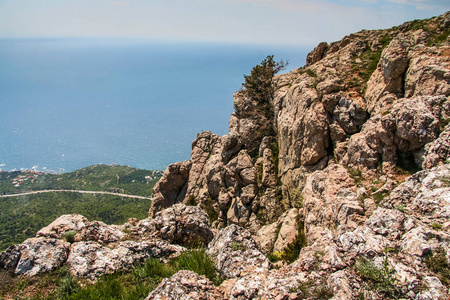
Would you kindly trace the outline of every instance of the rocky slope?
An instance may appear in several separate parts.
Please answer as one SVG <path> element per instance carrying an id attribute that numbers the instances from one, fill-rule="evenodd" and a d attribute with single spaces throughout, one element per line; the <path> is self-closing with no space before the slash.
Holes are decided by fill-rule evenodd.
<path id="1" fill-rule="evenodd" d="M 170 165 L 156 186 L 148 220 L 131 220 L 122 226 L 109 226 L 99 222 L 87 222 L 82 216 L 64 216 L 40 231 L 37 237 L 0 253 L 0 267 L 29 276 L 67 264 L 74 275 L 94 280 L 101 275 L 125 269 L 149 257 L 167 258 L 176 255 L 194 241 L 205 245 L 224 281 L 218 288 L 205 278 L 184 270 L 163 281 L 146 299 L 392 299 L 449 299 L 450 224 L 450 40 L 450 12 L 433 19 L 409 22 L 389 30 L 361 31 L 332 44 L 320 43 L 308 56 L 304 67 L 274 78 L 275 92 L 269 105 L 262 105 L 241 91 L 234 95 L 235 110 L 230 119 L 229 134 L 221 137 L 208 132 L 201 132 L 192 144 L 191 160 Z M 77 231 L 72 244 L 62 241 L 66 231 Z M 272 265 L 267 257 L 285 259 Z"/>

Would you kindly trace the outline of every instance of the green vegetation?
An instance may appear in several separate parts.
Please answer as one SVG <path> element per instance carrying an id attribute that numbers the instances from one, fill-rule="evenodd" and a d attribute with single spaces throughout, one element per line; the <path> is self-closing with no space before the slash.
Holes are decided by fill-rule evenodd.
<path id="1" fill-rule="evenodd" d="M 234 240 L 231 244 L 231 248 L 235 251 L 241 250 L 245 250 L 245 246 L 243 245 L 242 244 L 242 243 L 235 241 Z"/>
<path id="2" fill-rule="evenodd" d="M 67 242 L 72 243 L 74 242 L 74 238 L 77 233 L 76 231 L 68 231 L 64 233 L 64 237 Z"/>
<path id="3" fill-rule="evenodd" d="M 445 42 L 447 41 L 448 37 L 450 34 L 450 28 L 447 27 L 444 31 L 437 31 L 435 22 L 429 19 L 425 19 L 423 20 L 415 20 L 411 22 L 410 26 L 410 30 L 414 31 L 419 30 L 423 30 L 428 33 L 427 46 L 439 46 Z"/>
<path id="4" fill-rule="evenodd" d="M 141 219 L 147 217 L 147 213 L 150 203 L 150 199 L 137 199 L 105 194 L 83 194 L 67 192 L 51 192 L 37 194 L 0 198 L 0 252 L 10 245 L 20 243 L 26 239 L 35 236 L 36 232 L 63 214 L 80 214 L 91 220 L 98 220 L 110 224 L 118 224 L 126 222 L 127 218 L 134 217 Z M 28 171 L 12 172 L 0 172 L 0 194 L 6 194 L 42 190 L 76 190 L 105 191 L 144 196 L 152 195 L 153 186 L 161 176 L 161 172 L 135 169 L 127 166 L 94 165 L 70 173 L 60 174 L 48 174 Z M 68 232 L 65 237 L 68 242 L 72 241 L 75 234 Z"/>
<path id="5" fill-rule="evenodd" d="M 12 277 L 5 271 L 0 271 L 0 278 L 2 285 L 0 285 L 0 298 L 14 295 L 16 299 L 64 299 L 68 300 L 83 299 L 144 299 L 163 279 L 171 276 L 180 270 L 189 270 L 205 276 L 217 285 L 221 283 L 221 279 L 218 275 L 213 262 L 203 249 L 187 250 L 180 254 L 181 255 L 165 264 L 154 258 L 149 259 L 144 265 L 135 267 L 132 271 L 112 274 L 101 277 L 95 284 L 91 284 L 70 275 L 66 268 L 46 274 L 36 276 L 32 278 L 24 277 Z M 25 287 L 30 287 L 32 292 L 28 291 Z"/>
<path id="6" fill-rule="evenodd" d="M 125 198 L 113 195 L 96 195 L 65 192 L 54 192 L 31 195 L 1 198 L 0 201 L 0 252 L 10 245 L 23 242 L 27 238 L 34 237 L 37 231 L 46 226 L 63 214 L 80 214 L 91 220 L 97 220 L 102 221 L 108 224 L 121 224 L 127 221 L 128 218 L 134 217 L 142 219 L 147 217 L 150 204 L 150 200 L 144 199 Z"/>
<path id="7" fill-rule="evenodd" d="M 347 168 L 347 169 L 349 173 L 351 178 L 354 179 L 356 185 L 359 187 L 364 179 L 362 172 L 360 169 Z"/>
<path id="8" fill-rule="evenodd" d="M 218 285 L 222 282 L 215 268 L 214 263 L 207 253 L 202 247 L 201 249 L 195 249 L 182 252 L 180 256 L 179 256 L 171 262 L 172 266 L 176 271 L 181 270 L 189 270 L 205 276 L 215 284 Z"/>
<path id="9" fill-rule="evenodd" d="M 198 202 L 195 196 L 193 195 L 189 195 L 189 196 L 185 204 L 187 206 L 195 206 L 199 203 Z"/>
<path id="10" fill-rule="evenodd" d="M 333 293 L 328 287 L 325 280 L 321 280 L 319 284 L 320 285 L 313 286 L 312 282 L 308 280 L 309 281 L 303 282 L 299 282 L 299 284 L 296 288 L 292 289 L 291 288 L 291 292 L 297 293 L 301 293 L 302 295 L 300 299 L 309 299 L 318 300 L 329 299 L 333 297 L 334 295 Z"/>
<path id="11" fill-rule="evenodd" d="M 10 194 L 21 193 L 29 191 L 56 189 L 74 190 L 105 191 L 114 192 L 147 197 L 151 196 L 154 184 L 161 178 L 163 172 L 159 171 L 142 170 L 126 166 L 93 165 L 73 172 L 60 174 L 52 174 L 28 171 L 4 172 L 0 172 L 0 194 Z"/>
<path id="12" fill-rule="evenodd" d="M 394 269 L 389 267 L 387 252 L 385 258 L 381 267 L 376 266 L 374 262 L 363 257 L 359 258 L 355 266 L 356 270 L 360 276 L 364 281 L 368 283 L 369 288 L 378 292 L 385 296 L 389 299 L 396 299 L 400 292 L 399 288 L 396 284 L 396 280 L 393 275 Z"/>
<path id="13" fill-rule="evenodd" d="M 374 193 L 372 196 L 377 204 L 380 204 L 383 199 L 390 194 L 388 193 L 390 192 L 381 192 L 379 193 Z"/>
<path id="14" fill-rule="evenodd" d="M 431 227 L 436 230 L 441 229 L 443 228 L 442 224 L 440 224 L 436 222 L 434 222 Z"/>
<path id="15" fill-rule="evenodd" d="M 281 60 L 280 62 L 275 62 L 272 55 L 268 55 L 260 64 L 255 66 L 251 71 L 251 75 L 244 75 L 245 81 L 242 85 L 243 91 L 248 97 L 256 100 L 262 104 L 269 104 L 273 97 L 274 91 L 275 91 L 272 82 L 274 76 L 280 71 L 286 68 L 287 64 Z"/>
<path id="16" fill-rule="evenodd" d="M 315 72 L 310 69 L 306 69 L 306 71 L 305 71 L 307 75 L 311 76 L 309 77 L 317 78 L 317 75 L 314 73 Z"/>
<path id="17" fill-rule="evenodd" d="M 442 246 L 432 252 L 432 254 L 425 258 L 425 262 L 427 266 L 432 272 L 436 274 L 443 284 L 450 287 L 450 265 L 447 259 L 445 250 Z"/>
<path id="18" fill-rule="evenodd" d="M 208 198 L 205 202 L 201 204 L 201 208 L 205 210 L 209 217 L 211 223 L 212 223 L 218 219 L 219 215 L 217 211 L 215 210 L 212 199 L 208 197 Z"/>
<path id="19" fill-rule="evenodd" d="M 292 208 L 293 207 L 298 209 L 303 207 L 303 198 L 302 194 L 300 190 L 296 188 L 293 188 L 289 190 L 289 195 Z"/>
<path id="20" fill-rule="evenodd" d="M 294 262 L 298 257 L 300 253 L 301 249 L 307 245 L 305 233 L 304 228 L 304 222 L 298 219 L 298 232 L 294 241 L 286 246 L 286 248 L 281 252 L 274 252 L 266 257 L 273 262 L 280 261 L 278 260 L 283 260 L 289 263 Z"/>
<path id="21" fill-rule="evenodd" d="M 394 208 L 404 213 L 406 213 L 406 209 L 404 205 L 394 205 Z"/>

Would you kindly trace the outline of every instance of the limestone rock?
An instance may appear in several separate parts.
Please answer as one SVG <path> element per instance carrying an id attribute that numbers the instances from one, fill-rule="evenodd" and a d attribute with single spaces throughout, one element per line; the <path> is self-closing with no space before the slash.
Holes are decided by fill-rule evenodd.
<path id="1" fill-rule="evenodd" d="M 259 229 L 255 235 L 253 235 L 254 240 L 259 244 L 259 249 L 261 249 L 261 252 L 266 255 L 272 252 L 274 252 L 274 245 L 276 241 L 278 236 L 279 226 L 279 222 L 274 222 L 276 223 L 269 224 L 264 226 Z"/>
<path id="2" fill-rule="evenodd" d="M 422 220 L 426 220 L 431 223 L 437 221 L 444 222 L 450 220 L 450 187 L 447 182 L 446 178 L 450 178 L 450 165 L 446 164 L 427 170 L 418 172 L 410 177 L 403 183 L 393 190 L 389 196 L 385 201 L 386 205 L 394 207 L 400 205 L 404 206 L 412 211 L 419 213 L 416 217 Z"/>
<path id="3" fill-rule="evenodd" d="M 102 244 L 120 241 L 120 240 L 124 238 L 126 234 L 120 230 L 117 226 L 113 225 L 108 225 L 102 222 L 96 221 L 87 222 L 86 226 L 82 228 L 80 232 L 80 236 L 81 240 L 86 241 L 97 241 Z"/>
<path id="4" fill-rule="evenodd" d="M 308 53 L 306 61 L 306 65 L 308 66 L 313 64 L 321 60 L 324 54 L 328 47 L 328 44 L 325 42 L 320 42 L 312 52 Z"/>
<path id="5" fill-rule="evenodd" d="M 303 271 L 311 271 L 317 269 L 326 270 L 330 270 L 334 271 L 342 269 L 346 266 L 344 262 L 340 256 L 337 245 L 333 241 L 331 232 L 328 230 L 324 230 L 321 235 L 312 245 L 302 248 L 298 260 L 294 264 L 294 266 L 299 268 Z"/>
<path id="6" fill-rule="evenodd" d="M 392 210 L 379 207 L 376 209 L 368 220 L 366 220 L 366 226 L 367 226 L 375 232 L 373 233 L 384 235 L 382 236 L 387 236 L 392 239 L 397 239 L 401 236 L 404 229 L 405 215 L 401 212 L 397 210 Z"/>
<path id="7" fill-rule="evenodd" d="M 449 161 L 450 159 L 450 125 L 447 125 L 444 130 L 437 139 L 425 145 L 425 151 L 422 165 L 423 169 L 428 169 L 432 168 Z"/>
<path id="8" fill-rule="evenodd" d="M 21 246 L 19 245 L 12 245 L 2 252 L 0 254 L 0 268 L 3 269 L 7 270 L 11 270 L 15 269 L 20 258 L 20 254 Z"/>
<path id="9" fill-rule="evenodd" d="M 139 222 L 134 230 L 135 234 L 140 235 L 145 235 L 163 239 L 169 242 L 185 246 L 193 246 L 197 244 L 207 245 L 212 240 L 213 236 L 209 223 L 210 223 L 208 216 L 200 207 L 194 206 L 187 206 L 180 203 L 157 213 L 154 219 L 150 218 L 142 220 Z"/>
<path id="10" fill-rule="evenodd" d="M 293 208 L 281 216 L 279 221 L 280 225 L 278 235 L 273 247 L 273 252 L 277 251 L 282 252 L 288 245 L 294 241 L 298 234 L 298 230 L 299 224 L 298 225 L 299 218 L 299 214 L 297 208 Z"/>
<path id="11" fill-rule="evenodd" d="M 80 232 L 82 228 L 84 228 L 89 221 L 83 216 L 76 214 L 72 214 L 70 215 L 63 215 L 59 217 L 49 225 L 43 228 L 37 232 L 36 236 L 39 237 L 41 236 L 51 238 L 57 238 L 59 239 L 64 237 L 64 233 L 70 231 Z"/>
<path id="12" fill-rule="evenodd" d="M 270 261 L 261 253 L 251 235 L 249 231 L 242 228 L 236 225 L 231 225 L 220 231 L 208 246 L 207 252 L 213 259 L 217 268 L 222 276 L 226 278 L 232 278 L 240 276 L 241 272 L 247 269 L 253 269 L 258 268 L 269 269 L 271 265 Z"/>
<path id="13" fill-rule="evenodd" d="M 26 240 L 21 246 L 20 253 L 20 257 L 15 270 L 15 274 L 20 275 L 34 276 L 34 275 L 51 271 L 63 265 L 67 259 L 67 257 L 69 250 L 69 243 L 56 239 L 31 238 Z"/>
<path id="14" fill-rule="evenodd" d="M 146 259 L 153 257 L 162 259 L 166 259 L 176 255 L 185 249 L 181 247 L 170 245 L 166 242 L 162 241 L 152 241 L 146 242 L 126 241 L 118 243 L 114 248 L 107 247 L 93 241 L 86 242 L 79 242 L 74 244 L 71 249 L 67 262 L 70 271 L 73 276 L 81 277 L 91 280 L 95 280 L 103 275 L 130 269 L 139 263 L 144 263 Z"/>
<path id="15" fill-rule="evenodd" d="M 145 300 L 161 300 L 168 299 L 191 300 L 207 300 L 218 299 L 219 295 L 215 293 L 215 288 L 213 283 L 204 276 L 201 276 L 191 271 L 182 270 L 178 272 L 171 277 L 163 280 L 156 289 L 151 292 Z"/>
<path id="16" fill-rule="evenodd" d="M 180 202 L 184 199 L 184 195 L 178 195 L 180 194 L 188 179 L 189 173 L 191 166 L 191 162 L 187 161 L 183 161 L 185 162 L 171 164 L 165 171 L 162 177 L 154 187 L 153 192 L 154 196 L 152 200 L 149 212 L 149 216 L 152 217 L 159 211 L 163 209 L 171 206 L 178 202 Z"/>
<path id="17" fill-rule="evenodd" d="M 317 171 L 309 176 L 302 193 L 303 199 L 305 222 L 305 232 L 308 243 L 313 243 L 320 235 L 324 229 L 334 227 L 339 225 L 352 224 L 352 214 L 363 215 L 364 213 L 356 198 L 356 190 L 354 182 L 345 168 L 340 165 L 333 164 L 328 166 L 324 171 Z"/>
<path id="18" fill-rule="evenodd" d="M 433 276 L 428 276 L 424 278 L 423 279 L 424 285 L 429 288 L 426 290 L 421 292 L 417 295 L 415 299 L 418 300 L 444 299 L 448 296 L 447 290 L 442 284 L 438 278 Z"/>

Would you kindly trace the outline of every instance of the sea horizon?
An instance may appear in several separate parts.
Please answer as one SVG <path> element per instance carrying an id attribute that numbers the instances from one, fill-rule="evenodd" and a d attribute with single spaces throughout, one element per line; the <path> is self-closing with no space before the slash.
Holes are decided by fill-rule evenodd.
<path id="1" fill-rule="evenodd" d="M 313 47 L 248 45 L 219 43 L 161 41 L 136 39 L 100 38 L 0 38 L 0 170 L 7 171 L 24 169 L 51 172 L 69 172 L 95 164 L 122 165 L 151 170 L 164 170 L 169 164 L 190 159 L 191 143 L 199 132 L 209 130 L 221 136 L 228 133 L 228 122 L 233 109 L 233 94 L 240 89 L 245 74 L 249 74 L 252 67 L 260 62 L 268 55 L 275 55 L 275 60 L 290 60 L 287 71 L 304 66 L 306 55 Z"/>

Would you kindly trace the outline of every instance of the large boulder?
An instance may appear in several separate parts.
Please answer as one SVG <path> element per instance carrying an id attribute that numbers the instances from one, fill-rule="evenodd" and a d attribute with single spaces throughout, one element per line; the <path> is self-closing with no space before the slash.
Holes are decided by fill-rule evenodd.
<path id="1" fill-rule="evenodd" d="M 49 225 L 39 230 L 36 235 L 37 237 L 41 236 L 51 238 L 63 238 L 65 232 L 73 231 L 80 232 L 82 228 L 84 228 L 89 221 L 83 216 L 78 214 L 71 214 L 69 215 L 63 215 L 59 217 Z"/>
<path id="2" fill-rule="evenodd" d="M 164 241 L 152 241 L 146 242 L 126 241 L 118 243 L 114 248 L 107 247 L 93 241 L 81 242 L 75 243 L 72 247 L 67 262 L 70 271 L 73 276 L 94 280 L 105 274 L 109 274 L 130 269 L 139 263 L 143 263 L 147 259 L 153 257 L 161 259 L 167 259 L 171 257 L 176 256 L 185 248 L 172 245 Z"/>
<path id="3" fill-rule="evenodd" d="M 215 287 L 213 283 L 204 276 L 201 276 L 191 271 L 183 270 L 178 272 L 171 277 L 163 280 L 156 289 L 151 292 L 145 300 L 163 300 L 168 299 L 191 300 L 209 300 L 221 298 L 220 295 L 215 292 Z"/>
<path id="4" fill-rule="evenodd" d="M 444 130 L 439 136 L 440 137 L 431 142 L 425 145 L 425 151 L 423 157 L 422 169 L 430 169 L 432 168 L 450 161 L 450 125 L 447 125 Z"/>
<path id="5" fill-rule="evenodd" d="M 178 244 L 184 246 L 191 246 L 206 245 L 212 240 L 213 236 L 208 215 L 200 207 L 194 206 L 187 206 L 181 203 L 180 203 L 157 213 L 156 214 L 155 218 L 148 218 L 140 221 L 133 230 L 133 233 L 139 236 L 144 235 L 152 237 L 164 239 L 170 243 Z"/>
<path id="6" fill-rule="evenodd" d="M 219 270 L 220 274 L 226 278 L 231 278 L 238 277 L 244 270 L 260 268 L 267 269 L 271 268 L 271 263 L 260 251 L 257 244 L 253 239 L 249 231 L 236 225 L 232 225 L 220 231 L 208 246 L 207 253 L 212 257 L 217 269 Z"/>
<path id="7" fill-rule="evenodd" d="M 2 269 L 9 270 L 13 270 L 15 269 L 20 258 L 20 255 L 21 245 L 12 245 L 2 252 L 0 254 L 0 268 Z"/>
<path id="8" fill-rule="evenodd" d="M 185 161 L 183 162 L 175 163 L 168 166 L 162 177 L 153 188 L 154 197 L 153 197 L 149 211 L 149 216 L 151 217 L 155 216 L 157 212 L 165 208 L 167 208 L 183 200 L 186 193 L 187 185 L 187 181 L 189 176 L 189 172 L 192 165 L 190 161 Z"/>
<path id="9" fill-rule="evenodd" d="M 342 165 L 332 164 L 322 171 L 317 171 L 310 175 L 307 180 L 302 193 L 303 197 L 303 206 L 304 220 L 306 238 L 309 244 L 312 244 L 316 239 L 320 237 L 324 229 L 333 229 L 341 225 L 348 225 L 348 230 L 357 226 L 354 219 L 364 215 L 364 211 L 357 199 L 355 182 L 347 170 Z"/>
<path id="10" fill-rule="evenodd" d="M 51 271 L 63 265 L 67 259 L 70 244 L 61 240 L 55 239 L 31 238 L 22 243 L 20 251 L 20 257 L 15 270 L 15 274 L 20 275 L 34 276 L 34 275 Z"/>

